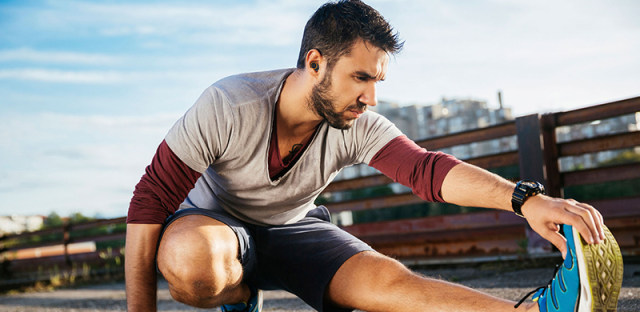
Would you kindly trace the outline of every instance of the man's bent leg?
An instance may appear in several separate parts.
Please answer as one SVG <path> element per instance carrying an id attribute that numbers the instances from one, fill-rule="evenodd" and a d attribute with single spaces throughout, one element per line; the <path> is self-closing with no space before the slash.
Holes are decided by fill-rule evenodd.
<path id="1" fill-rule="evenodd" d="M 514 311 L 514 303 L 479 292 L 461 285 L 424 277 L 412 272 L 399 262 L 376 252 L 366 251 L 353 256 L 342 265 L 331 281 L 327 290 L 327 299 L 337 305 L 367 311 Z M 516 311 L 538 311 L 537 304 L 533 303 L 527 306 L 522 306 Z"/>
<path id="2" fill-rule="evenodd" d="M 187 215 L 175 220 L 166 227 L 158 247 L 157 262 L 158 268 L 168 282 L 171 295 L 177 301 L 196 307 L 207 308 L 244 301 L 249 297 L 249 290 L 247 286 L 242 284 L 243 268 L 239 258 L 239 245 L 237 236 L 231 228 L 225 224 L 208 216 L 200 215 Z"/>

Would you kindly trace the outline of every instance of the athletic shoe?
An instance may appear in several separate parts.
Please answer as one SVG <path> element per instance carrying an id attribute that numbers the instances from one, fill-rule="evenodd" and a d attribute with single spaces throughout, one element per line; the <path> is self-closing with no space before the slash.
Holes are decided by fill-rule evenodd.
<path id="1" fill-rule="evenodd" d="M 564 231 L 567 242 L 567 255 L 561 266 L 557 267 L 553 278 L 547 286 L 534 290 L 533 300 L 537 302 L 541 312 L 569 311 L 582 312 L 616 311 L 618 298 L 623 276 L 623 262 L 619 247 L 611 232 L 605 227 L 605 240 L 599 244 L 589 245 L 582 239 L 577 231 L 570 226 L 564 224 Z M 516 308 L 533 292 L 531 292 L 517 304 Z"/>
<path id="2" fill-rule="evenodd" d="M 221 306 L 221 312 L 259 312 L 262 310 L 263 300 L 263 294 L 261 290 L 257 289 L 251 289 L 251 295 L 248 302 L 243 302 L 231 305 L 225 305 Z"/>

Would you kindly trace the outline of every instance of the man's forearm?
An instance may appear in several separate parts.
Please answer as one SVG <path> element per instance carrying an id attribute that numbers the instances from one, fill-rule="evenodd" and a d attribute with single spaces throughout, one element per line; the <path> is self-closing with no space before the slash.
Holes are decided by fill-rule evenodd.
<path id="1" fill-rule="evenodd" d="M 513 183 L 495 174 L 470 164 L 464 163 L 460 163 L 451 169 L 446 176 L 441 189 L 442 197 L 446 202 L 458 205 L 465 206 L 487 208 L 494 208 L 511 211 L 511 198 L 514 187 Z"/>
<path id="2" fill-rule="evenodd" d="M 156 311 L 156 298 L 157 286 L 156 281 L 155 254 L 158 237 L 161 230 L 161 225 L 157 224 L 128 224 L 127 229 L 125 249 L 125 273 L 126 285 L 127 305 L 128 311 Z"/>

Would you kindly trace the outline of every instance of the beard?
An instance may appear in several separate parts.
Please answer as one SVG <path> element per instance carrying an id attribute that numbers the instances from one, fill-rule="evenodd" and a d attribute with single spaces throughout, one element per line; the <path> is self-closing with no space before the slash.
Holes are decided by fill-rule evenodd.
<path id="1" fill-rule="evenodd" d="M 335 100 L 330 93 L 331 82 L 330 80 L 331 72 L 327 72 L 322 81 L 313 87 L 308 103 L 311 108 L 315 111 L 315 113 L 326 120 L 330 126 L 342 130 L 348 130 L 353 124 L 353 119 L 347 119 L 343 116 L 345 111 L 353 110 L 362 111 L 366 110 L 366 104 L 364 104 L 359 102 L 346 108 L 343 112 L 337 112 L 334 106 Z"/>

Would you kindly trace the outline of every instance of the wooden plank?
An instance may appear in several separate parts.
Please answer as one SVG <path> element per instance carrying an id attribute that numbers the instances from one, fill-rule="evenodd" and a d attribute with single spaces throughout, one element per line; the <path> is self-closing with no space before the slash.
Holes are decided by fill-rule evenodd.
<path id="1" fill-rule="evenodd" d="M 640 215 L 640 197 L 628 197 L 624 198 L 615 198 L 609 199 L 597 200 L 585 201 L 594 207 L 602 214 L 605 219 L 605 224 L 608 218 L 629 217 L 635 217 Z"/>
<path id="2" fill-rule="evenodd" d="M 382 197 L 372 198 L 335 203 L 331 203 L 326 205 L 331 212 L 350 211 L 357 211 L 371 209 L 376 209 L 395 206 L 419 203 L 421 203 L 425 201 L 412 193 L 406 193 L 404 194 L 400 194 Z"/>
<path id="3" fill-rule="evenodd" d="M 608 167 L 590 169 L 561 173 L 561 178 L 564 186 L 582 185 L 633 179 L 640 178 L 640 163 L 633 163 L 631 164 L 627 164 Z"/>
<path id="4" fill-rule="evenodd" d="M 111 225 L 122 224 L 126 222 L 126 217 L 119 217 L 121 218 L 107 219 L 102 219 L 93 221 L 85 222 L 87 223 L 72 224 L 71 227 L 72 231 L 80 230 L 82 229 L 93 228 L 105 225 Z"/>
<path id="5" fill-rule="evenodd" d="M 436 216 L 419 218 L 388 221 L 384 221 L 353 225 L 344 227 L 344 229 L 356 236 L 361 237 L 411 233 L 420 232 L 422 233 L 455 230 L 468 230 L 476 228 L 484 228 L 493 226 L 524 225 L 525 220 L 508 211 L 488 210 L 485 212 L 481 212 L 462 214 Z"/>
<path id="6" fill-rule="evenodd" d="M 514 165 L 518 164 L 519 156 L 517 150 L 512 152 L 508 152 L 491 155 L 474 158 L 464 160 L 464 161 L 482 168 L 487 169 L 502 167 L 507 166 Z"/>
<path id="7" fill-rule="evenodd" d="M 12 239 L 26 239 L 30 237 L 44 235 L 48 235 L 62 233 L 63 231 L 62 227 L 55 227 L 57 228 L 53 228 L 42 230 L 31 232 L 27 232 L 19 234 L 13 234 L 2 236 L 0 236 L 0 242 L 5 241 Z"/>
<path id="8" fill-rule="evenodd" d="M 78 237 L 70 239 L 69 243 L 75 243 L 91 241 L 95 242 L 110 241 L 110 240 L 123 239 L 125 238 L 126 234 L 125 232 L 118 232 L 116 233 L 104 234 L 96 236 Z"/>
<path id="9" fill-rule="evenodd" d="M 499 255 L 520 253 L 522 250 L 518 242 L 526 237 L 522 236 L 503 239 L 479 242 L 456 242 L 436 243 L 414 244 L 387 246 L 371 246 L 380 252 L 395 258 L 406 259 L 426 258 L 433 259 L 437 258 L 460 257 L 473 257 L 493 255 Z"/>
<path id="10" fill-rule="evenodd" d="M 395 182 L 393 180 L 382 174 L 377 174 L 371 176 L 361 177 L 345 180 L 335 181 L 328 185 L 323 192 L 328 192 L 345 191 L 363 188 L 390 184 Z M 464 159 L 464 161 L 486 169 L 508 166 L 518 164 L 518 154 L 517 150 L 512 152 L 508 152 L 490 155 L 467 159 Z"/>
<path id="11" fill-rule="evenodd" d="M 500 138 L 516 134 L 516 129 L 515 124 L 512 120 L 498 125 L 451 134 L 415 142 L 419 145 L 429 150 L 436 150 L 453 146 L 466 144 Z"/>
<path id="12" fill-rule="evenodd" d="M 637 234 L 640 235 L 640 213 L 635 216 L 615 217 L 611 217 L 606 219 L 606 225 L 611 229 L 620 229 L 618 230 L 627 229 L 638 229 Z"/>
<path id="13" fill-rule="evenodd" d="M 558 126 L 562 126 L 604 119 L 634 113 L 640 111 L 640 97 L 635 97 L 614 102 L 602 104 L 565 112 L 556 113 L 557 123 Z"/>
<path id="14" fill-rule="evenodd" d="M 373 176 L 362 177 L 346 180 L 342 180 L 333 182 L 327 186 L 323 192 L 345 191 L 350 190 L 383 185 L 393 183 L 393 180 L 382 174 L 372 175 Z"/>
<path id="15" fill-rule="evenodd" d="M 498 239 L 511 238 L 518 236 L 525 237 L 525 228 L 524 224 L 518 224 L 516 225 L 503 225 L 484 228 L 480 228 L 461 230 L 449 230 L 433 232 L 413 232 L 409 233 L 372 236 L 357 236 L 361 239 L 370 244 L 379 246 L 383 245 L 388 246 L 403 244 L 444 243 L 445 242 L 453 243 L 458 242 L 477 242 L 486 241 L 498 238 Z"/>
<path id="16" fill-rule="evenodd" d="M 570 156 L 579 155 L 587 153 L 592 153 L 609 150 L 628 148 L 634 147 L 640 145 L 640 132 L 630 132 L 626 133 L 609 135 L 563 143 L 558 144 L 559 156 Z"/>

